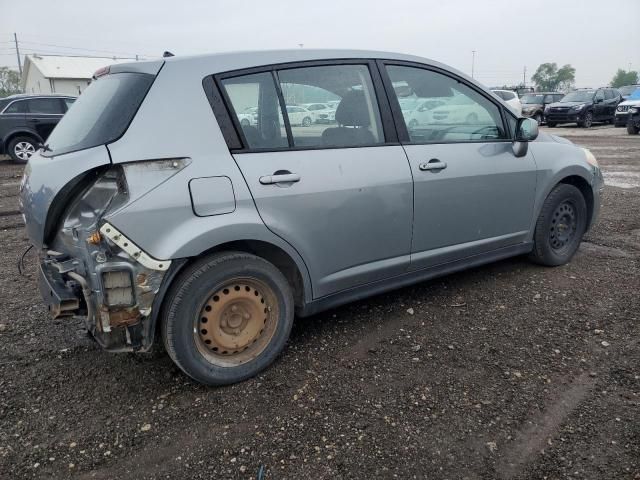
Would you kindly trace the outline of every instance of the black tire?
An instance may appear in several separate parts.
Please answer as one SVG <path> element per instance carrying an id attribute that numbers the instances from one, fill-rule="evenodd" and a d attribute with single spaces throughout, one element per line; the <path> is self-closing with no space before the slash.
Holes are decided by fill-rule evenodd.
<path id="1" fill-rule="evenodd" d="M 37 140 L 32 137 L 26 136 L 19 136 L 14 138 L 9 142 L 7 151 L 13 162 L 23 164 L 27 163 L 29 159 L 37 150 Z"/>
<path id="2" fill-rule="evenodd" d="M 543 117 L 541 113 L 536 113 L 534 116 L 534 121 L 535 119 L 539 126 L 540 125 L 541 125 L 543 121 Z"/>
<path id="3" fill-rule="evenodd" d="M 312 122 L 311 118 L 309 117 L 304 117 L 302 122 L 302 126 L 304 127 L 308 127 L 311 126 Z"/>
<path id="4" fill-rule="evenodd" d="M 636 126 L 630 124 L 628 125 L 627 126 L 627 133 L 630 134 L 636 135 L 640 132 L 640 128 L 639 128 Z"/>
<path id="5" fill-rule="evenodd" d="M 161 316 L 161 331 L 166 351 L 178 367 L 194 380 L 207 385 L 222 385 L 234 383 L 250 378 L 269 366 L 282 351 L 289 336 L 294 318 L 294 304 L 291 289 L 283 274 L 272 264 L 257 256 L 242 252 L 224 252 L 205 257 L 195 262 L 177 277 L 168 293 Z M 218 293 L 225 292 L 229 297 L 250 290 L 248 286 L 239 289 L 237 284 L 245 285 L 253 280 L 269 291 L 269 295 L 261 292 L 268 300 L 258 307 L 265 306 L 263 314 L 261 309 L 257 322 L 261 325 L 264 314 L 264 326 L 253 340 L 239 352 L 220 352 L 206 340 L 202 341 L 200 334 L 208 332 L 200 327 L 207 327 L 221 335 L 226 335 L 221 330 L 231 325 L 224 324 L 225 310 L 215 315 L 209 305 L 214 301 L 218 302 Z M 206 324 L 200 323 L 206 320 L 202 316 L 206 309 L 214 318 Z M 246 360 L 236 363 L 240 355 L 246 356 Z M 269 332 L 270 337 L 264 338 L 263 332 Z M 231 334 L 240 335 L 239 328 Z M 255 299 L 261 298 L 255 289 Z M 255 346 L 262 350 L 251 350 Z M 219 303 L 225 303 L 224 297 Z M 246 317 L 234 314 L 242 319 Z"/>
<path id="6" fill-rule="evenodd" d="M 407 126 L 412 129 L 416 128 L 418 125 L 419 123 L 415 118 L 411 120 Z"/>
<path id="7" fill-rule="evenodd" d="M 242 127 L 245 127 L 250 126 L 250 121 L 245 118 L 246 119 L 242 119 L 240 123 Z"/>
<path id="8" fill-rule="evenodd" d="M 551 122 L 547 121 L 546 125 L 548 126 L 546 127 L 552 128 L 556 127 L 557 123 L 553 122 Z"/>
<path id="9" fill-rule="evenodd" d="M 572 185 L 566 184 L 558 184 L 546 198 L 536 223 L 534 235 L 534 248 L 529 257 L 535 262 L 547 266 L 557 266 L 565 264 L 571 260 L 579 246 L 587 226 L 587 208 L 585 200 L 579 189 Z"/>
<path id="10" fill-rule="evenodd" d="M 590 128 L 593 124 L 593 112 L 589 111 L 585 113 L 585 117 L 582 121 L 577 123 L 578 127 L 585 128 Z"/>

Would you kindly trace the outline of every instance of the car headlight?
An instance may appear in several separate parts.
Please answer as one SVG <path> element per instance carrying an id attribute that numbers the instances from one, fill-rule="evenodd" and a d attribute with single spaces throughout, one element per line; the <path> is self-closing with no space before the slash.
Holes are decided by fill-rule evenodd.
<path id="1" fill-rule="evenodd" d="M 599 165 L 595 157 L 588 149 L 584 148 L 582 148 L 583 152 L 585 153 L 586 161 L 591 165 L 594 167 L 599 167 Z"/>
<path id="2" fill-rule="evenodd" d="M 586 106 L 583 104 L 579 105 L 576 105 L 572 107 L 572 110 L 578 111 L 582 109 L 582 108 Z"/>

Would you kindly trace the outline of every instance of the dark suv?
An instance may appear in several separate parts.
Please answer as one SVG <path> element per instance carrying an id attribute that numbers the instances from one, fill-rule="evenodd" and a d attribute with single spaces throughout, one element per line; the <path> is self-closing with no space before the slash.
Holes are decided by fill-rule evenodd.
<path id="1" fill-rule="evenodd" d="M 8 154 L 14 162 L 26 163 L 36 150 L 39 143 L 44 143 L 54 128 L 74 101 L 75 97 L 56 95 L 34 95 L 20 94 L 0 99 L 0 154 Z"/>
<path id="2" fill-rule="evenodd" d="M 522 96 L 520 100 L 522 105 L 522 116 L 533 118 L 540 124 L 544 121 L 544 112 L 545 106 L 555 102 L 559 102 L 565 95 L 563 93 L 555 92 L 537 92 L 533 93 L 528 93 Z"/>
<path id="3" fill-rule="evenodd" d="M 618 90 L 611 88 L 599 88 L 597 89 L 584 89 L 576 90 L 567 94 L 558 102 L 548 105 L 544 111 L 544 116 L 549 127 L 554 127 L 559 123 L 575 123 L 580 127 L 590 128 L 594 122 L 614 123 L 616 106 L 622 101 L 622 96 Z"/>

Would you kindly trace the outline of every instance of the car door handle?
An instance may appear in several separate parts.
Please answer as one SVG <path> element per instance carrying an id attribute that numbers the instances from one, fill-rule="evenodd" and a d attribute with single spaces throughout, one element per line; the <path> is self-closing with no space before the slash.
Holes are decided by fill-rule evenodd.
<path id="1" fill-rule="evenodd" d="M 279 173 L 267 176 L 263 176 L 259 178 L 259 182 L 263 185 L 269 185 L 283 183 L 295 183 L 300 181 L 300 175 L 293 173 L 287 172 L 289 173 Z"/>
<path id="2" fill-rule="evenodd" d="M 37 119 L 33 118 L 35 119 L 30 119 L 29 122 L 34 123 L 39 123 L 40 121 L 41 120 Z"/>
<path id="3" fill-rule="evenodd" d="M 424 162 L 419 164 L 419 169 L 423 171 L 435 171 L 445 169 L 447 166 L 446 162 L 439 161 L 438 159 L 432 159 L 428 161 L 430 162 Z"/>

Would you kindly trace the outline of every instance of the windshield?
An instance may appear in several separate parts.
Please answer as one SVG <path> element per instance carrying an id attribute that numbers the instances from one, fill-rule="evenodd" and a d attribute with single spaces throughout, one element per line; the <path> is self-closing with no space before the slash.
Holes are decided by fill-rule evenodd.
<path id="1" fill-rule="evenodd" d="M 595 92 L 592 90 L 587 90 L 585 91 L 574 91 L 569 93 L 562 98 L 559 102 L 584 102 L 591 101 Z"/>
<path id="2" fill-rule="evenodd" d="M 526 94 L 528 95 L 524 95 L 521 99 L 521 103 L 526 104 L 542 104 L 544 95 L 538 95 Z"/>
<path id="3" fill-rule="evenodd" d="M 131 121 L 154 79 L 154 75 L 135 73 L 119 73 L 102 77 L 92 83 L 73 104 L 51 134 L 48 140 L 46 156 L 53 156 L 93 147 L 111 142 L 122 136 Z"/>
<path id="4" fill-rule="evenodd" d="M 625 86 L 618 88 L 619 92 L 623 95 L 629 95 L 639 88 L 640 87 L 636 86 L 630 85 L 632 86 Z"/>

